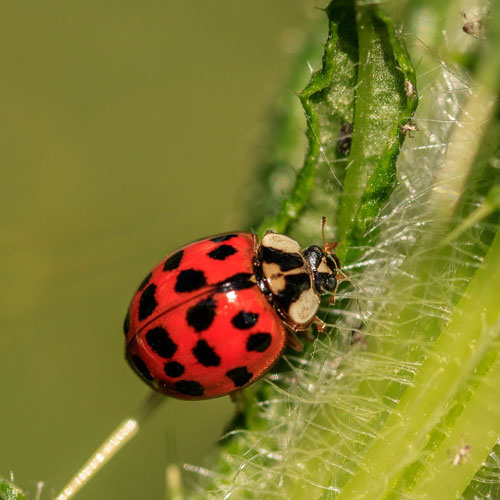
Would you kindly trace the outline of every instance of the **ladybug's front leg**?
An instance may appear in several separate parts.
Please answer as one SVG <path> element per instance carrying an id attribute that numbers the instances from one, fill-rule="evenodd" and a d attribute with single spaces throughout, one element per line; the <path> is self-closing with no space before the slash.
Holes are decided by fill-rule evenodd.
<path id="1" fill-rule="evenodd" d="M 313 317 L 313 322 L 316 327 L 317 331 L 320 333 L 324 333 L 324 331 L 326 327 L 326 323 L 323 321 L 317 316 Z M 308 328 L 305 333 L 306 338 L 309 342 L 313 342 L 315 340 L 315 336 L 312 331 L 312 328 Z"/>
<path id="2" fill-rule="evenodd" d="M 318 332 L 320 333 L 324 333 L 326 327 L 326 323 L 317 316 L 315 316 L 313 320 L 314 325 L 315 325 Z"/>

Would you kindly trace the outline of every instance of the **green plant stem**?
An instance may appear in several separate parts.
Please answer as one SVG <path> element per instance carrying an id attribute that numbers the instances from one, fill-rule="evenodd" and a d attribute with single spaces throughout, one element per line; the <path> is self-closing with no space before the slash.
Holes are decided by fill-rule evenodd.
<path id="1" fill-rule="evenodd" d="M 429 203 L 431 209 L 439 218 L 439 223 L 445 227 L 454 213 L 472 168 L 481 143 L 495 110 L 493 103 L 495 95 L 488 86 L 484 86 L 489 75 L 496 65 L 495 59 L 486 61 L 486 67 L 481 68 L 478 78 L 479 84 L 483 86 L 483 90 L 472 94 L 466 102 L 460 114 L 460 126 L 455 127 L 450 139 L 450 145 L 444 166 L 438 173 Z"/>
<path id="2" fill-rule="evenodd" d="M 478 388 L 474 391 L 463 412 L 437 451 L 426 464 L 425 473 L 420 476 L 416 488 L 410 493 L 416 498 L 425 498 L 431 491 L 434 498 L 438 498 L 443 500 L 459 498 L 489 453 L 498 441 L 500 434 L 500 407 L 497 403 L 500 399 L 500 360 L 498 356 L 487 375 L 481 382 Z M 467 446 L 463 458 L 456 458 L 457 453 Z M 498 323 L 490 334 L 498 338 Z M 493 348 L 498 349 L 497 343 Z"/>
<path id="3" fill-rule="evenodd" d="M 484 202 L 474 210 L 449 233 L 447 235 L 440 244 L 442 246 L 448 245 L 455 240 L 466 231 L 487 217 L 500 208 L 500 186 L 493 186 L 487 196 Z"/>
<path id="4" fill-rule="evenodd" d="M 420 458 L 428 434 L 443 416 L 456 394 L 469 378 L 474 377 L 474 370 L 486 354 L 487 348 L 494 344 L 496 337 L 486 333 L 500 321 L 499 297 L 500 283 L 500 234 L 497 234 L 484 262 L 484 266 L 475 275 L 454 312 L 450 322 L 441 335 L 410 386 L 405 392 L 397 408 L 390 416 L 380 434 L 359 465 L 358 473 L 345 485 L 338 500 L 361 498 L 379 499 L 389 494 L 396 480 L 405 467 Z M 476 464 L 476 469 L 480 466 L 481 456 Z M 489 442 L 483 446 L 493 445 Z"/>

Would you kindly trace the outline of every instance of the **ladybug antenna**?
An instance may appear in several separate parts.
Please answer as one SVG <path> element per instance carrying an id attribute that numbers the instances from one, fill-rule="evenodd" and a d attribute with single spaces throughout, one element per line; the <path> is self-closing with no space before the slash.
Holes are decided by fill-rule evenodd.
<path id="1" fill-rule="evenodd" d="M 323 248 L 323 252 L 326 254 L 333 254 L 336 247 L 337 247 L 338 243 L 336 242 L 326 242 L 325 231 L 327 219 L 326 216 L 322 216 L 322 232 Z"/>
<path id="2" fill-rule="evenodd" d="M 322 233 L 323 249 L 326 254 L 327 250 L 327 244 L 325 236 L 325 229 L 326 223 L 327 221 L 326 216 L 322 216 Z"/>
<path id="3" fill-rule="evenodd" d="M 152 391 L 148 397 L 140 406 L 133 416 L 122 422 L 102 444 L 89 459 L 73 477 L 58 495 L 56 500 L 67 500 L 71 498 L 86 484 L 90 481 L 94 475 L 98 471 L 133 437 L 137 434 L 141 425 L 143 425 L 159 406 L 160 403 L 166 399 L 165 396 L 157 392 Z"/>

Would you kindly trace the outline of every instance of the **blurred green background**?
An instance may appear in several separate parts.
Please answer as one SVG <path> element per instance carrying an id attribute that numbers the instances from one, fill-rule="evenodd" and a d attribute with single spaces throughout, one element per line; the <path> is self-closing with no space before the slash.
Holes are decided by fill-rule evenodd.
<path id="1" fill-rule="evenodd" d="M 0 477 L 13 472 L 17 483 L 33 496 L 37 481 L 45 482 L 42 499 L 51 499 L 115 425 L 132 412 L 149 390 L 124 363 L 122 322 L 131 295 L 148 270 L 168 252 L 197 237 L 241 227 L 246 219 L 245 188 L 257 163 L 264 122 L 280 85 L 285 85 L 294 34 L 310 25 L 313 8 L 304 0 L 180 2 L 115 0 L 24 2 L 5 0 L 0 8 L 1 196 L 1 351 Z M 164 499 L 164 474 L 168 462 L 201 464 L 234 411 L 228 398 L 197 403 L 169 400 L 142 432 L 78 495 L 78 499 Z"/>

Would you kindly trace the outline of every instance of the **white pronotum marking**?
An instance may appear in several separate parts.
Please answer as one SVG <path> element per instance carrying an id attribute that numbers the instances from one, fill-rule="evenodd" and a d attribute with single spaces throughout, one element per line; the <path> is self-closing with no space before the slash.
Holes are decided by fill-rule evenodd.
<path id="1" fill-rule="evenodd" d="M 303 291 L 299 296 L 296 301 L 292 303 L 289 309 L 289 316 L 292 321 L 299 325 L 305 325 L 311 323 L 319 307 L 320 301 L 319 297 L 311 287 L 310 289 Z"/>
<path id="2" fill-rule="evenodd" d="M 285 252 L 290 253 L 300 253 L 301 249 L 299 243 L 292 239 L 286 236 L 275 233 L 267 233 L 262 239 L 261 245 Z"/>

